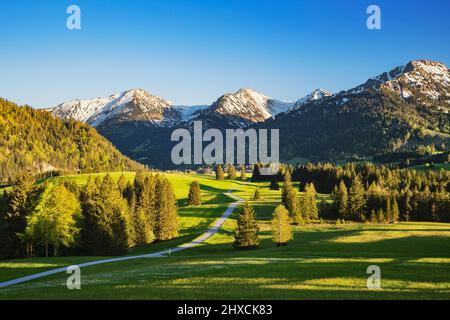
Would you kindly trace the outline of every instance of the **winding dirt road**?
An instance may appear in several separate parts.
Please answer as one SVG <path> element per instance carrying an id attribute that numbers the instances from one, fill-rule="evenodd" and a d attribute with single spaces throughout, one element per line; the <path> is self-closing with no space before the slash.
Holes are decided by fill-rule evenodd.
<path id="1" fill-rule="evenodd" d="M 226 192 L 225 195 L 237 201 L 228 205 L 226 210 L 221 217 L 215 220 L 215 221 L 206 232 L 201 235 L 190 242 L 182 244 L 175 248 L 154 253 L 135 256 L 128 256 L 94 261 L 76 265 L 81 268 L 90 266 L 136 259 L 153 258 L 160 258 L 165 257 L 170 254 L 192 248 L 204 242 L 216 234 L 224 223 L 229 217 L 240 203 L 245 201 L 231 193 L 240 187 L 237 187 Z M 56 274 L 66 272 L 68 267 L 63 267 L 54 269 L 7 281 L 0 283 L 0 288 L 2 288 L 18 284 Z"/>

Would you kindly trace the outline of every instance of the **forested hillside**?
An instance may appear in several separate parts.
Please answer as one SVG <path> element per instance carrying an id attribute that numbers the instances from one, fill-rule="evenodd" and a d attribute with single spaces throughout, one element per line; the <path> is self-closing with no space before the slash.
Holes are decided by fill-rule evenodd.
<path id="1" fill-rule="evenodd" d="M 0 98 L 0 184 L 11 183 L 20 172 L 29 171 L 34 175 L 49 172 L 79 172 L 134 171 L 142 169 L 141 165 L 124 156 L 107 140 L 89 126 L 80 122 L 72 120 L 62 120 L 55 118 L 48 112 L 40 110 L 35 110 L 28 106 L 20 107 L 16 104 Z"/>
<path id="2" fill-rule="evenodd" d="M 446 151 L 449 139 L 449 114 L 441 111 L 436 105 L 428 105 L 429 101 L 423 95 L 423 100 L 406 100 L 396 94 L 384 89 L 377 90 L 369 89 L 356 95 L 344 93 L 318 102 L 314 102 L 303 105 L 301 109 L 285 114 L 280 115 L 260 125 L 263 128 L 279 128 L 281 137 L 280 146 L 281 158 L 285 161 L 297 157 L 304 157 L 317 160 L 333 160 L 342 159 L 350 155 L 364 156 L 396 152 L 404 150 L 414 150 L 421 145 L 430 145 L 443 146 L 441 151 Z"/>

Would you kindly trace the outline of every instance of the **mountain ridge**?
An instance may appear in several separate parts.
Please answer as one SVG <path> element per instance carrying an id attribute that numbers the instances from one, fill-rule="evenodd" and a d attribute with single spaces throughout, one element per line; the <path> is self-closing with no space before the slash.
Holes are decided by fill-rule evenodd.
<path id="1" fill-rule="evenodd" d="M 170 140 L 170 135 L 173 130 L 179 128 L 190 128 L 193 120 L 203 121 L 205 130 L 209 128 L 217 128 L 221 130 L 237 128 L 264 128 L 280 130 L 282 160 L 286 161 L 295 158 L 304 158 L 319 160 L 334 160 L 353 155 L 364 157 L 384 152 L 390 152 L 415 145 L 421 141 L 419 131 L 437 132 L 440 138 L 439 143 L 447 143 L 450 132 L 450 121 L 449 117 L 450 105 L 450 71 L 444 64 L 428 60 L 415 60 L 369 79 L 360 85 L 334 94 L 322 89 L 317 89 L 308 95 L 294 102 L 282 102 L 248 88 L 241 89 L 236 92 L 224 94 L 209 106 L 192 107 L 182 108 L 166 103 L 165 113 L 170 110 L 169 116 L 162 112 L 157 113 L 161 118 L 154 120 L 144 120 L 108 121 L 97 127 L 100 132 L 128 155 L 149 164 L 155 163 L 163 167 L 170 162 L 170 156 L 162 160 L 161 154 L 170 154 L 170 149 L 173 144 Z"/>

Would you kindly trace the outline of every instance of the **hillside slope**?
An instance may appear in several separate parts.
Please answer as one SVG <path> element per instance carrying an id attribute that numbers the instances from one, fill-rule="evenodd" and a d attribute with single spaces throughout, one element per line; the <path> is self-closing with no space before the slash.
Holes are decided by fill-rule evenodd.
<path id="1" fill-rule="evenodd" d="M 12 181 L 19 172 L 27 171 L 36 174 L 52 171 L 89 172 L 135 170 L 144 168 L 120 153 L 111 143 L 99 134 L 92 127 L 74 120 L 65 121 L 55 118 L 48 111 L 35 110 L 28 106 L 20 107 L 13 103 L 0 98 L 0 152 L 0 183 L 7 183 Z"/>
<path id="2" fill-rule="evenodd" d="M 259 127 L 280 129 L 282 159 L 287 160 L 298 157 L 322 160 L 336 160 L 351 156 L 366 156 L 397 151 L 403 148 L 421 144 L 438 144 L 449 145 L 450 121 L 450 73 L 445 65 L 427 60 L 414 61 L 373 78 L 358 87 L 315 101 L 311 101 L 265 122 Z M 427 139 L 427 132 L 434 132 L 434 139 Z"/>

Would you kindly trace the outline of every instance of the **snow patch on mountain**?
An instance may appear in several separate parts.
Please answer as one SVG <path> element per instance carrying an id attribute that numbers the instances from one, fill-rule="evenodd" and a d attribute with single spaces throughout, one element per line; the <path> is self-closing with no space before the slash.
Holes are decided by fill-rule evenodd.
<path id="1" fill-rule="evenodd" d="M 343 94 L 357 94 L 365 90 L 372 88 L 378 89 L 385 88 L 394 92 L 407 99 L 417 93 L 423 94 L 432 100 L 437 100 L 445 96 L 449 93 L 450 79 L 450 71 L 444 64 L 429 60 L 418 60 L 412 61 L 405 65 L 397 67 L 388 72 L 382 73 L 381 75 L 371 78 L 365 83 L 348 91 Z"/>
<path id="2" fill-rule="evenodd" d="M 224 116 L 230 116 L 243 119 L 249 122 L 255 123 L 256 122 L 262 122 L 282 112 L 286 111 L 293 106 L 293 102 L 287 102 L 276 100 L 248 88 L 244 88 L 234 93 L 229 93 L 222 96 L 207 109 L 203 113 L 208 114 L 215 113 Z"/>
<path id="3" fill-rule="evenodd" d="M 133 89 L 115 94 L 105 98 L 98 98 L 90 100 L 75 100 L 63 103 L 51 109 L 54 116 L 65 119 L 70 118 L 87 123 L 95 127 L 100 125 L 111 119 L 124 120 L 149 121 L 158 122 L 164 120 L 164 112 L 172 107 L 172 103 L 161 98 L 150 94 L 144 90 L 140 89 Z"/>
<path id="4" fill-rule="evenodd" d="M 185 122 L 187 122 L 193 119 L 201 113 L 201 111 L 205 110 L 209 106 L 207 105 L 201 105 L 187 106 L 181 105 L 183 106 L 177 106 L 173 107 L 180 113 L 180 121 Z"/>
<path id="5" fill-rule="evenodd" d="M 323 89 L 317 89 L 313 91 L 313 92 L 302 98 L 297 101 L 291 110 L 292 111 L 298 110 L 303 106 L 308 103 L 319 101 L 320 101 L 326 98 L 333 96 L 333 94 Z"/>

